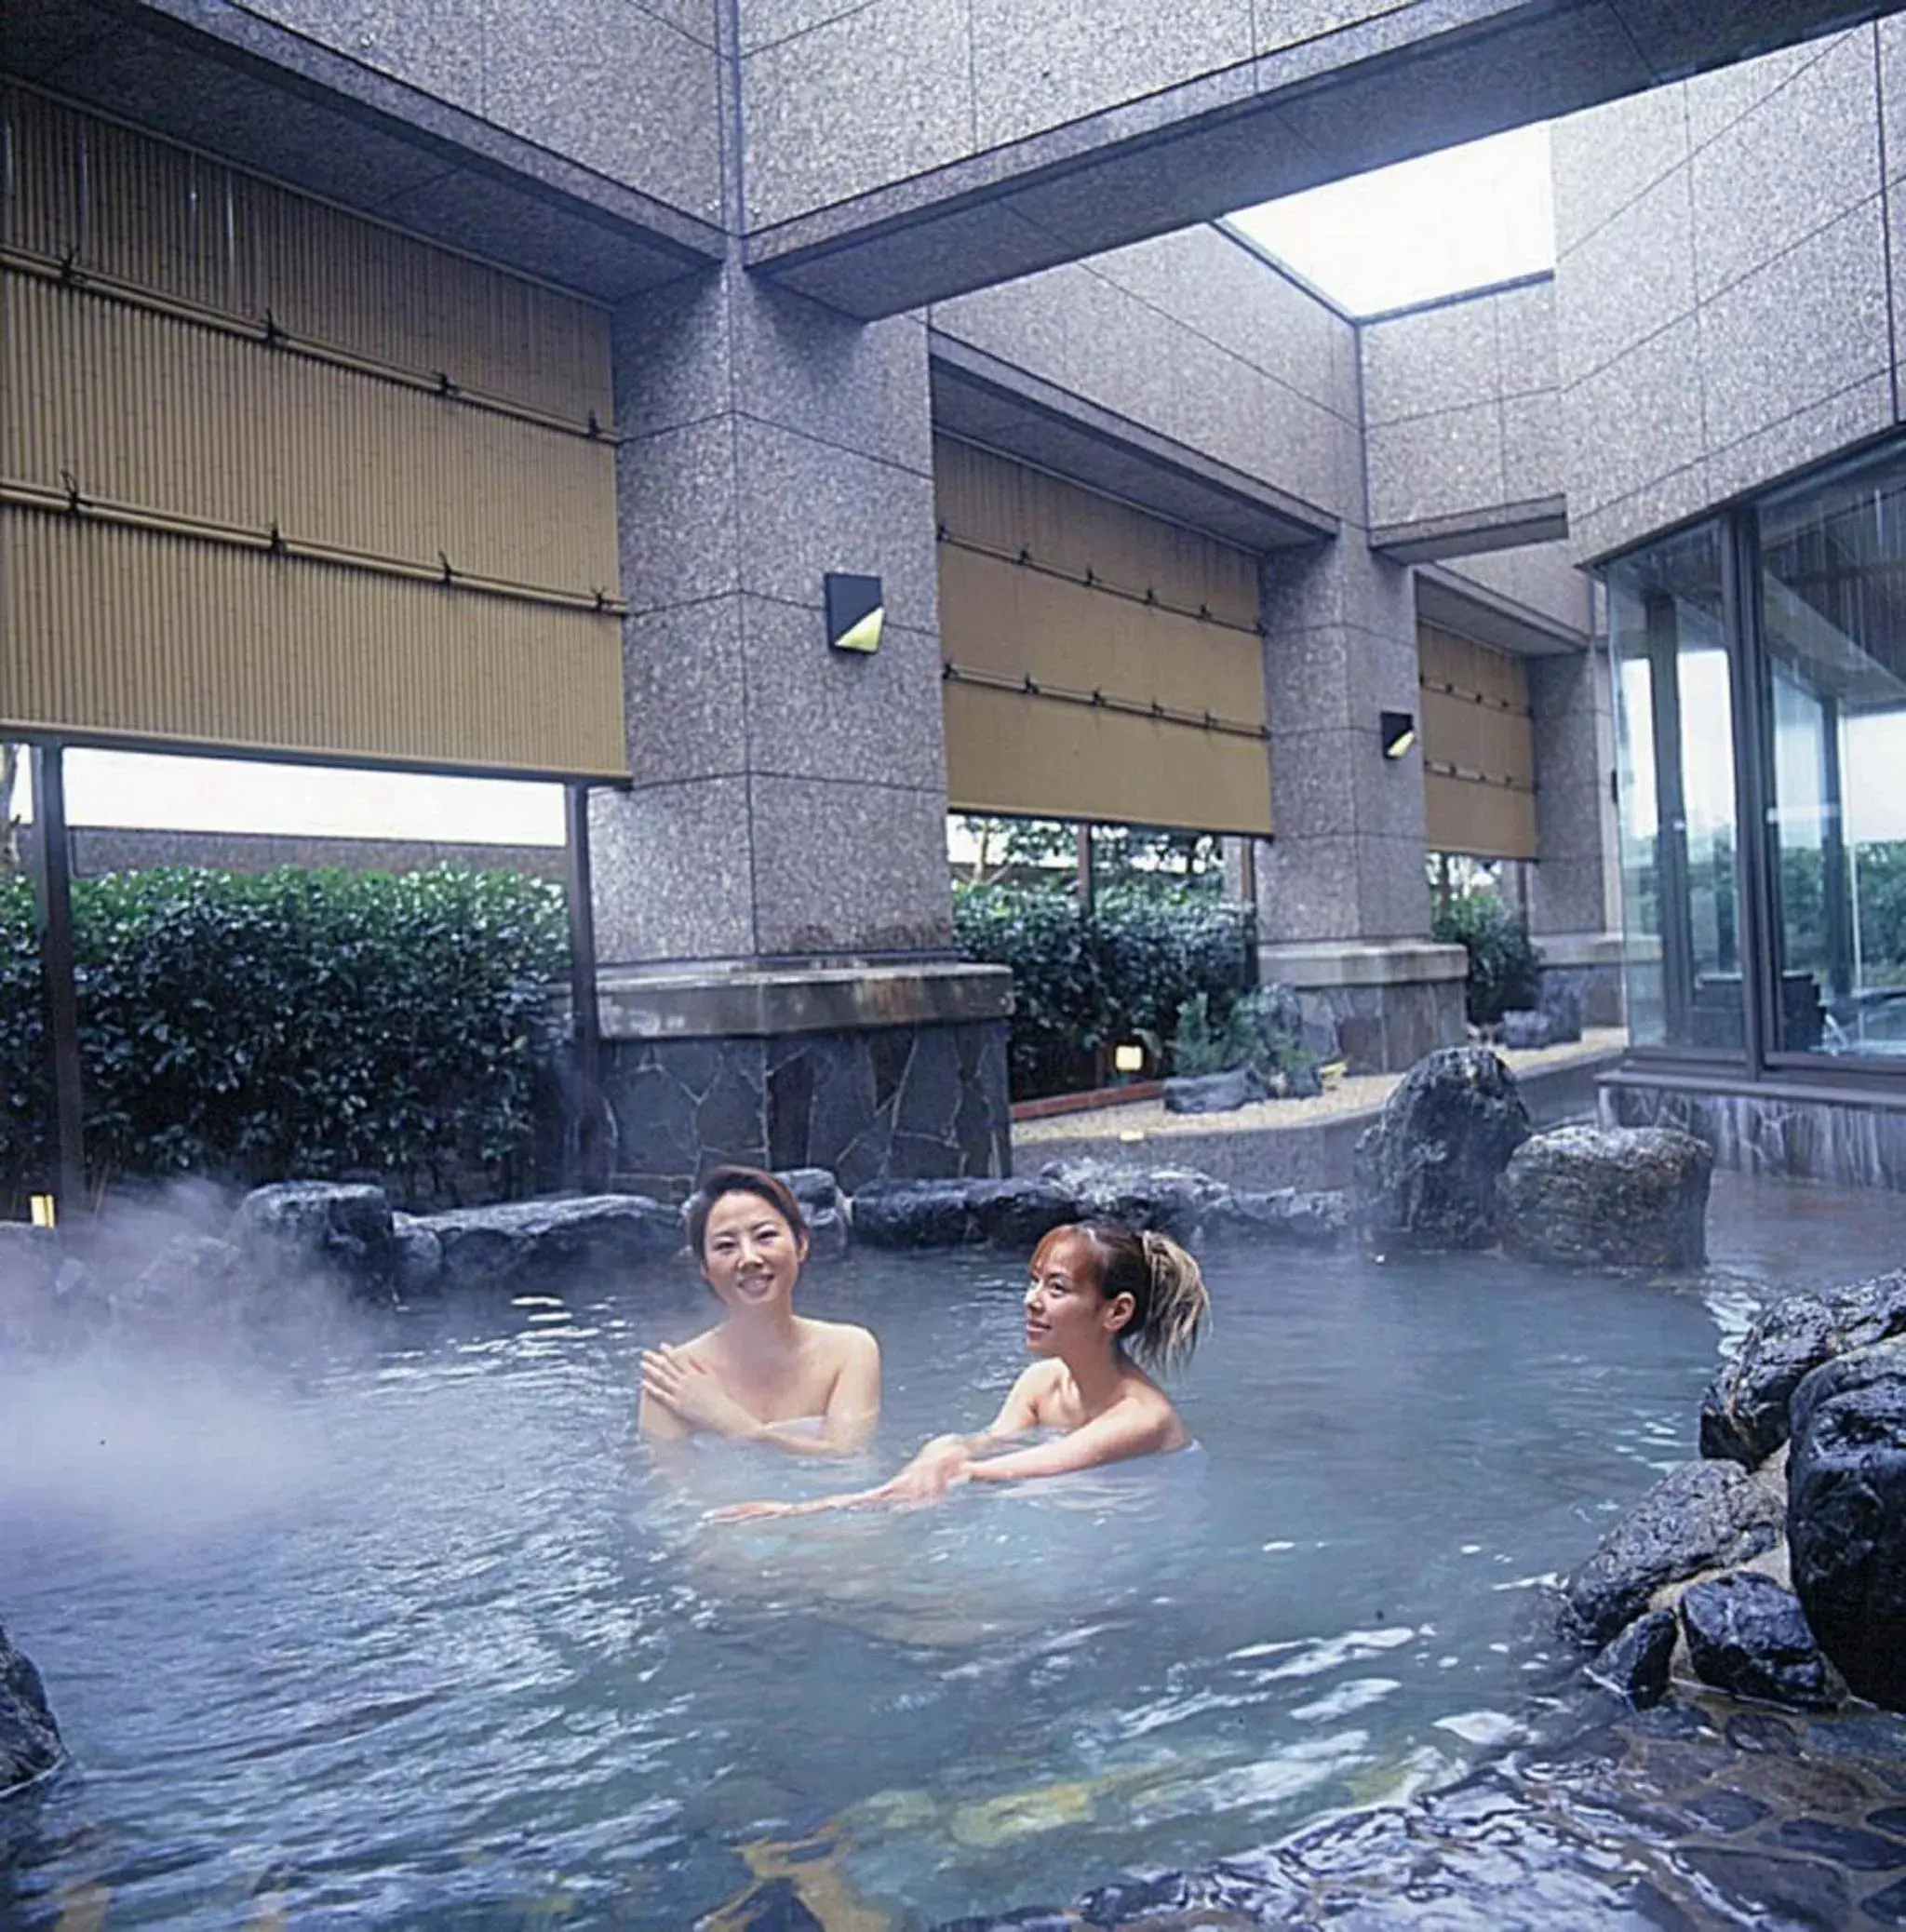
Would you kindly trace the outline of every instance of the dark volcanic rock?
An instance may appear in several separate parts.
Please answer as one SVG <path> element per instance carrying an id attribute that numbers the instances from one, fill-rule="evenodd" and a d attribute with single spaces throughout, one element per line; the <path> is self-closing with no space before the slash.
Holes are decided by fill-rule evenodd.
<path id="1" fill-rule="evenodd" d="M 952 1179 L 871 1181 L 852 1197 L 852 1226 L 855 1241 L 873 1247 L 903 1249 L 956 1246 L 980 1238 L 968 1203 L 969 1184 L 964 1180 Z"/>
<path id="2" fill-rule="evenodd" d="M 1698 1266 L 1705 1254 L 1704 1224 L 1714 1158 L 1707 1144 L 1670 1127 L 1604 1128 L 1571 1126 L 1531 1136 L 1515 1150 L 1498 1184 L 1499 1224 L 1506 1251 L 1549 1264 L 1665 1271 Z"/>
<path id="3" fill-rule="evenodd" d="M 1778 1537 L 1779 1505 L 1767 1489 L 1729 1462 L 1698 1461 L 1679 1465 L 1643 1497 L 1564 1585 L 1567 1617 L 1583 1641 L 1601 1647 L 1644 1610 L 1656 1590 L 1706 1570 L 1738 1563 L 1772 1547 Z"/>
<path id="4" fill-rule="evenodd" d="M 1670 1687 L 1670 1666 L 1676 1640 L 1677 1627 L 1674 1611 L 1666 1608 L 1643 1614 L 1605 1645 L 1587 1669 L 1591 1678 L 1628 1699 L 1636 1709 L 1645 1709 L 1660 1702 Z"/>
<path id="5" fill-rule="evenodd" d="M 1033 1177 L 977 1181 L 968 1184 L 968 1209 L 973 1221 L 983 1239 L 1007 1246 L 1031 1248 L 1052 1228 L 1075 1222 L 1081 1216 L 1077 1196 L 1054 1183 Z"/>
<path id="6" fill-rule="evenodd" d="M 248 1266 L 263 1276 L 335 1273 L 359 1287 L 383 1291 L 391 1285 L 397 1263 L 393 1211 L 383 1190 L 376 1186 L 313 1181 L 290 1181 L 260 1187 L 247 1196 L 235 1213 L 225 1237 L 239 1249 Z"/>
<path id="7" fill-rule="evenodd" d="M 1040 1178 L 1068 1191 L 1078 1202 L 1081 1218 L 1109 1218 L 1139 1230 L 1154 1229 L 1183 1240 L 1194 1237 L 1207 1212 L 1230 1192 L 1225 1185 L 1196 1170 L 1134 1168 L 1093 1161 L 1048 1162 L 1040 1171 Z"/>
<path id="8" fill-rule="evenodd" d="M 50 1770 L 63 1759 L 63 1746 L 38 1672 L 29 1658 L 12 1645 L 4 1628 L 0 1626 L 0 1794 Z"/>
<path id="9" fill-rule="evenodd" d="M 808 1230 L 811 1257 L 826 1258 L 844 1254 L 849 1242 L 847 1215 L 844 1199 L 834 1173 L 824 1168 L 811 1167 L 779 1171 L 777 1175 L 796 1197 Z"/>
<path id="10" fill-rule="evenodd" d="M 675 1209 L 641 1195 L 606 1195 L 535 1201 L 454 1211 L 417 1219 L 408 1225 L 433 1233 L 440 1244 L 442 1277 L 445 1287 L 497 1286 L 572 1278 L 587 1273 L 635 1267 L 670 1257 L 684 1245 L 680 1216 Z"/>
<path id="11" fill-rule="evenodd" d="M 1390 1096 L 1380 1119 L 1359 1140 L 1355 1153 L 1357 1212 L 1369 1241 L 1377 1248 L 1465 1250 L 1487 1247 L 1496 1240 L 1497 1180 L 1530 1130 L 1529 1117 L 1509 1068 L 1496 1054 L 1481 1047 L 1455 1047 L 1436 1050 L 1416 1064 Z"/>
<path id="12" fill-rule="evenodd" d="M 1795 1590 L 1819 1644 L 1856 1693 L 1897 1711 L 1906 1711 L 1906 1345 L 1880 1344 L 1844 1354 L 1807 1374 L 1792 1399 L 1787 1527 Z"/>
<path id="13" fill-rule="evenodd" d="M 430 1293 L 442 1288 L 443 1256 L 442 1244 L 436 1231 L 409 1217 L 401 1215 L 395 1217 L 393 1239 L 396 1256 L 391 1281 L 400 1296 Z"/>
<path id="14" fill-rule="evenodd" d="M 1906 1334 L 1906 1269 L 1824 1293 L 1789 1295 L 1770 1308 L 1752 1327 L 1731 1362 L 1719 1372 L 1704 1396 L 1700 1418 L 1700 1448 L 1703 1456 L 1728 1458 L 1752 1469 L 1789 1439 L 1789 1402 L 1804 1377 L 1813 1369 L 1843 1353 Z"/>
<path id="15" fill-rule="evenodd" d="M 1827 1709 L 1838 1701 L 1823 1659 L 1797 1597 L 1766 1576 L 1738 1572 L 1689 1586 L 1680 1598 L 1679 1616 L 1694 1668 L 1703 1682 L 1727 1692 L 1804 1709 Z"/>
<path id="16" fill-rule="evenodd" d="M 1270 1240 L 1321 1247 L 1337 1245 L 1348 1238 L 1350 1230 L 1349 1201 L 1341 1190 L 1303 1190 L 1288 1188 L 1266 1192 L 1235 1190 L 1205 1208 L 1201 1228 L 1206 1238 Z"/>
<path id="17" fill-rule="evenodd" d="M 1163 1104 L 1167 1111 L 1182 1114 L 1202 1114 L 1230 1111 L 1268 1097 L 1269 1092 L 1254 1067 L 1246 1067 L 1209 1075 L 1172 1077 L 1164 1081 Z"/>
<path id="18" fill-rule="evenodd" d="M 139 1276 L 112 1295 L 115 1313 L 137 1320 L 182 1317 L 229 1308 L 244 1271 L 244 1256 L 235 1245 L 210 1236 L 178 1234 L 166 1241 Z"/>

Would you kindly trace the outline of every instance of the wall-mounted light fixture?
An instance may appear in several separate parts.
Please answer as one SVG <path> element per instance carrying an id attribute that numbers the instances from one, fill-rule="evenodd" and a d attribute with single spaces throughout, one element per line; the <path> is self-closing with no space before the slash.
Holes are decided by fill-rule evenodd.
<path id="1" fill-rule="evenodd" d="M 32 1226 L 49 1228 L 55 1227 L 57 1220 L 56 1198 L 50 1194 L 34 1194 L 30 1197 L 30 1208 Z"/>
<path id="2" fill-rule="evenodd" d="M 824 576 L 824 597 L 828 644 L 835 649 L 869 654 L 879 649 L 884 619 L 882 585 L 879 576 L 829 572 Z"/>
<path id="3" fill-rule="evenodd" d="M 1116 1045 L 1114 1051 L 1114 1061 L 1115 1070 L 1121 1075 L 1133 1075 L 1143 1071 L 1145 1061 L 1145 1050 L 1143 1044 L 1138 1042 L 1126 1042 Z"/>
<path id="4" fill-rule="evenodd" d="M 1384 710 L 1380 713 L 1380 741 L 1384 758 L 1392 760 L 1401 759 L 1411 748 L 1416 739 L 1416 723 L 1413 715 L 1404 711 Z"/>

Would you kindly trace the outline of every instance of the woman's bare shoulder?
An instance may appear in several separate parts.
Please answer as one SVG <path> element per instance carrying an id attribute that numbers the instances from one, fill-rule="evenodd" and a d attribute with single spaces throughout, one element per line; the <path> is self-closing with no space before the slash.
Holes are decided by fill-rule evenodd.
<path id="1" fill-rule="evenodd" d="M 843 1361 L 869 1353 L 878 1356 L 879 1345 L 871 1331 L 857 1324 L 804 1317 L 800 1321 L 803 1334 L 816 1347 L 830 1356 Z"/>

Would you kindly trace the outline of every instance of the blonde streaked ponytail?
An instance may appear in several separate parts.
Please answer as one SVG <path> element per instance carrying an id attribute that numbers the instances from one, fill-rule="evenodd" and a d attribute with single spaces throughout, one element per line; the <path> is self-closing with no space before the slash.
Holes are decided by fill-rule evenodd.
<path id="1" fill-rule="evenodd" d="M 1135 1231 L 1115 1221 L 1093 1221 L 1065 1231 L 1081 1233 L 1090 1241 L 1097 1268 L 1099 1294 L 1108 1301 L 1123 1294 L 1131 1296 L 1134 1313 L 1117 1336 L 1121 1348 L 1143 1367 L 1169 1375 L 1188 1362 L 1209 1312 L 1209 1296 L 1198 1262 L 1179 1244 L 1158 1231 Z"/>

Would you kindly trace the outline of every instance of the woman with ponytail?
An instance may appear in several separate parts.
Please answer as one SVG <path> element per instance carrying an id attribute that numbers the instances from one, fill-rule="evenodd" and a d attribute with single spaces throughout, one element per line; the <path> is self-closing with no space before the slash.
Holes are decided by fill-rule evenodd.
<path id="1" fill-rule="evenodd" d="M 994 1421 L 979 1434 L 935 1437 L 892 1481 L 875 1489 L 799 1504 L 747 1503 L 712 1513 L 723 1521 L 932 1500 L 965 1482 L 1012 1482 L 1058 1475 L 1188 1446 L 1189 1439 L 1172 1403 L 1150 1372 L 1174 1370 L 1188 1360 L 1208 1312 L 1209 1298 L 1196 1260 L 1165 1236 L 1100 1221 L 1054 1229 L 1034 1252 L 1025 1300 L 1026 1343 L 1037 1360 L 1021 1374 Z M 1047 1441 L 1017 1447 L 1024 1438 L 1041 1430 L 1057 1431 Z"/>

